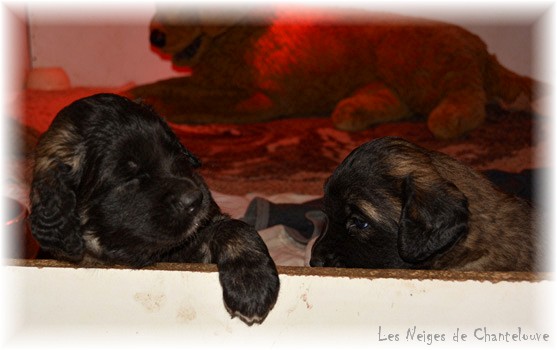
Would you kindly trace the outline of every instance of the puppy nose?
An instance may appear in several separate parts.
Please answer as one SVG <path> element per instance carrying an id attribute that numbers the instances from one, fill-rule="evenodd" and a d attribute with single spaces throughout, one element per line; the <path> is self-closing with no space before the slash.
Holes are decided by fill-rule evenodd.
<path id="1" fill-rule="evenodd" d="M 200 190 L 192 189 L 181 194 L 177 199 L 176 208 L 182 212 L 189 214 L 193 214 L 199 210 L 201 206 L 203 199 L 203 194 Z"/>
<path id="2" fill-rule="evenodd" d="M 166 42 L 166 37 L 165 33 L 157 29 L 155 29 L 151 31 L 150 36 L 150 43 L 154 46 L 158 48 L 161 48 L 165 46 Z"/>
<path id="3" fill-rule="evenodd" d="M 316 257 L 312 257 L 310 260 L 310 266 L 313 267 L 323 267 L 324 265 L 324 261 L 320 258 Z"/>

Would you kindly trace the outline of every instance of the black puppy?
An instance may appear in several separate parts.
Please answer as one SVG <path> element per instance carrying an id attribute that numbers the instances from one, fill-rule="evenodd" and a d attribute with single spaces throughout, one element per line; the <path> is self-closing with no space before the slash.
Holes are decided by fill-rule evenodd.
<path id="1" fill-rule="evenodd" d="M 237 316 L 249 325 L 262 322 L 274 305 L 278 295 L 279 281 L 276 268 L 263 241 L 253 228 L 222 213 L 213 199 L 203 179 L 193 170 L 201 164 L 179 141 L 166 123 L 149 108 L 120 96 L 109 94 L 100 94 L 79 100 L 61 110 L 45 134 L 40 138 L 36 151 L 31 194 L 31 208 L 30 221 L 33 234 L 43 248 L 57 258 L 77 262 L 93 261 L 111 264 L 123 264 L 138 268 L 160 262 L 200 262 L 217 264 L 226 308 L 232 317 Z"/>

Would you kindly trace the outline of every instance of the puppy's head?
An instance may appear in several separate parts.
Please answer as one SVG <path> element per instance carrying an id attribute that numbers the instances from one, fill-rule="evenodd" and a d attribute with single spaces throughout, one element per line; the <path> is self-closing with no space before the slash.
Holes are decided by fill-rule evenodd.
<path id="1" fill-rule="evenodd" d="M 453 183 L 442 176 L 433 163 L 430 152 L 403 140 L 389 137 L 376 140 L 361 146 L 352 152 L 334 172 L 325 185 L 325 209 L 329 219 L 328 230 L 314 243 L 310 265 L 315 266 L 358 267 L 367 268 L 419 268 L 427 265 L 428 260 L 448 250 L 468 232 L 468 205 L 466 197 Z"/>
<path id="2" fill-rule="evenodd" d="M 213 213 L 215 205 L 204 182 L 194 170 L 200 163 L 189 151 L 182 146 L 165 122 L 150 109 L 120 96 L 101 94 L 78 100 L 62 110 L 37 145 L 31 196 L 31 212 L 30 219 L 32 232 L 43 248 L 59 258 L 80 261 L 87 255 L 102 261 L 140 266 L 149 264 L 161 254 L 187 242 Z"/>

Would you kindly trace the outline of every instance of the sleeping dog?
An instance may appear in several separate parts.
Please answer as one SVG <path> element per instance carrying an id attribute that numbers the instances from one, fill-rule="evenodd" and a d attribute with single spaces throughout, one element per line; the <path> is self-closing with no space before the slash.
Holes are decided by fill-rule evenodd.
<path id="1" fill-rule="evenodd" d="M 61 110 L 37 145 L 31 193 L 31 208 L 30 221 L 33 234 L 43 249 L 57 258 L 78 263 L 91 261 L 109 264 L 121 264 L 139 268 L 159 262 L 199 262 L 217 264 L 226 308 L 233 317 L 237 316 L 249 325 L 262 322 L 275 303 L 278 295 L 279 281 L 276 268 L 263 241 L 253 228 L 222 213 L 213 199 L 202 177 L 194 171 L 201 163 L 181 143 L 165 122 L 149 108 L 117 95 L 99 94 L 79 100 Z"/>
<path id="2" fill-rule="evenodd" d="M 501 65 L 494 56 L 489 54 L 485 43 L 477 36 L 460 27 L 440 22 L 385 13 L 334 9 L 334 11 L 308 7 L 282 6 L 243 6 L 237 10 L 207 6 L 191 6 L 180 2 L 180 6 L 160 6 L 151 23 L 150 43 L 165 57 L 170 57 L 174 66 L 189 67 L 194 71 L 191 76 L 170 79 L 136 87 L 129 91 L 132 96 L 144 98 L 175 122 L 192 123 L 225 122 L 239 123 L 258 122 L 287 117 L 312 116 L 330 116 L 334 125 L 341 130 L 363 130 L 378 124 L 408 119 L 418 115 L 426 116 L 429 129 L 438 138 L 455 138 L 481 125 L 485 118 L 485 103 L 493 102 L 523 110 L 529 110 L 530 101 L 535 97 L 534 83 L 530 78 L 518 76 Z"/>
<path id="3" fill-rule="evenodd" d="M 535 270 L 540 267 L 532 210 L 528 204 L 499 191 L 483 176 L 444 154 L 429 151 L 399 138 L 385 137 L 365 144 L 354 150 L 339 166 L 325 184 L 324 206 L 329 219 L 327 231 L 314 243 L 310 265 L 315 266 L 378 268 L 447 269 L 486 271 L 524 271 Z"/>

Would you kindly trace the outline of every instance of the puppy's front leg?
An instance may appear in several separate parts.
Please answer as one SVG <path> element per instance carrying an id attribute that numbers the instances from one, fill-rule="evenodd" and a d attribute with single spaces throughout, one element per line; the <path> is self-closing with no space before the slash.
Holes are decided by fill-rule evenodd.
<path id="1" fill-rule="evenodd" d="M 210 244 L 211 255 L 219 270 L 219 276 L 222 287 L 225 306 L 232 317 L 238 316 L 242 321 L 249 325 L 262 322 L 273 307 L 277 299 L 280 284 L 276 267 L 265 244 L 254 228 L 241 221 L 226 218 L 215 223 L 211 228 L 213 234 Z"/>

